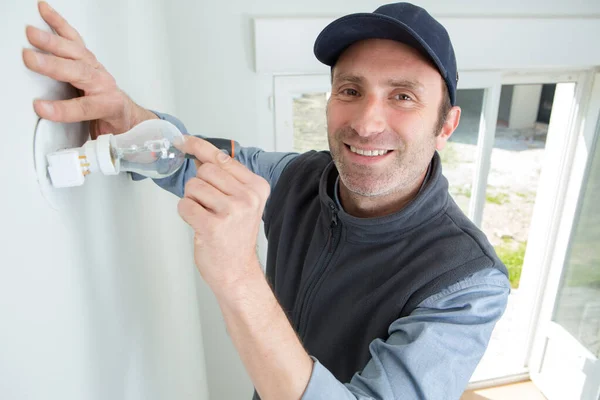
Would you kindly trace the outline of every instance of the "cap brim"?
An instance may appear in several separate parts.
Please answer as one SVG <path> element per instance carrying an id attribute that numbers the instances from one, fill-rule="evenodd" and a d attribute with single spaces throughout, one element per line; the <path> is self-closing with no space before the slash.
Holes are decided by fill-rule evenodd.
<path id="1" fill-rule="evenodd" d="M 369 13 L 359 13 L 346 16 L 332 22 L 320 33 L 315 42 L 314 53 L 318 60 L 326 65 L 333 66 L 337 61 L 342 52 L 355 42 L 368 39 L 385 39 L 394 40 L 408 45 L 419 50 L 435 64 L 443 78 L 446 79 L 447 73 L 439 59 L 423 39 L 409 27 L 400 21 L 384 15 Z"/>

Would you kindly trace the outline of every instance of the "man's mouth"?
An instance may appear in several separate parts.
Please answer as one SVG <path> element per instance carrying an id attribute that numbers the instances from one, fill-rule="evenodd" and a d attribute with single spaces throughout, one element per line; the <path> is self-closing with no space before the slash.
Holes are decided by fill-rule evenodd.
<path id="1" fill-rule="evenodd" d="M 363 149 L 349 145 L 345 145 L 350 149 L 351 152 L 364 156 L 371 156 L 369 157 L 381 156 L 386 154 L 391 150 L 383 149 Z"/>

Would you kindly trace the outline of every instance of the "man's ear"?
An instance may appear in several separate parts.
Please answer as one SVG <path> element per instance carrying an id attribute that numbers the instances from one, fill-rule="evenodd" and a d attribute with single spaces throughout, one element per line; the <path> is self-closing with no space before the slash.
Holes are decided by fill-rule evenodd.
<path id="1" fill-rule="evenodd" d="M 446 117 L 446 119 L 442 127 L 441 131 L 436 138 L 436 148 L 438 151 L 443 149 L 445 146 L 447 141 L 456 129 L 458 127 L 461 114 L 461 108 L 457 106 L 453 106 L 449 111 Z"/>

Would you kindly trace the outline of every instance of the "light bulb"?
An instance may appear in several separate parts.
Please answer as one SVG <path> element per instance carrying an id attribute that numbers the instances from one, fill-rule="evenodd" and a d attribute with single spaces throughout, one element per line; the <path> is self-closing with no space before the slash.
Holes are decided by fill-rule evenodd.
<path id="1" fill-rule="evenodd" d="M 183 135 L 174 125 L 167 121 L 155 119 L 142 122 L 127 132 L 117 135 L 109 134 L 101 135 L 95 140 L 87 141 L 82 147 L 62 150 L 47 155 L 49 176 L 54 187 L 66 187 L 79 186 L 83 184 L 87 175 L 91 173 L 100 172 L 106 175 L 115 175 L 123 171 L 134 172 L 150 178 L 162 178 L 173 174 L 183 165 L 186 155 L 174 146 L 183 142 Z"/>

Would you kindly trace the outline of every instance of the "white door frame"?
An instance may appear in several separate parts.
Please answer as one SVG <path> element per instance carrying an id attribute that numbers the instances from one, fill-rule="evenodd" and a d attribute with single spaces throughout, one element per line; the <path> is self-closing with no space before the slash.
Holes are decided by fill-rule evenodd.
<path id="1" fill-rule="evenodd" d="M 564 166 L 558 179 L 562 197 L 555 202 L 555 218 L 552 222 L 552 228 L 545 259 L 546 265 L 543 277 L 538 284 L 538 292 L 535 296 L 538 301 L 538 312 L 534 320 L 537 328 L 533 329 L 531 352 L 529 363 L 531 378 L 550 400 L 564 388 L 565 381 L 558 381 L 542 370 L 547 352 L 549 341 L 557 341 L 565 350 L 560 361 L 562 368 L 583 368 L 585 363 L 596 358 L 563 328 L 552 321 L 555 303 L 581 197 L 582 188 L 585 183 L 587 169 L 594 143 L 600 134 L 600 72 L 586 74 L 581 80 L 576 97 L 579 105 L 586 105 L 573 110 L 575 135 L 564 143 L 569 146 L 563 161 Z M 596 399 L 599 394 L 596 388 L 596 393 L 582 393 L 582 399 Z M 600 375 L 595 378 L 600 380 Z"/>
<path id="2" fill-rule="evenodd" d="M 537 331 L 543 297 L 543 293 L 547 290 L 547 281 L 559 227 L 557 222 L 561 220 L 570 172 L 572 166 L 577 138 L 580 132 L 583 115 L 580 105 L 587 101 L 590 73 L 574 72 L 570 73 L 506 75 L 503 79 L 503 84 L 575 83 L 575 93 L 554 95 L 571 102 L 571 106 L 567 108 L 554 104 L 546 144 L 544 161 L 536 196 L 534 211 L 531 220 L 527 246 L 519 288 L 520 294 L 520 301 L 531 306 L 526 313 L 524 309 L 517 318 L 518 330 L 523 333 L 524 340 L 520 343 L 518 353 L 523 355 L 522 364 L 528 366 L 534 337 Z"/>

